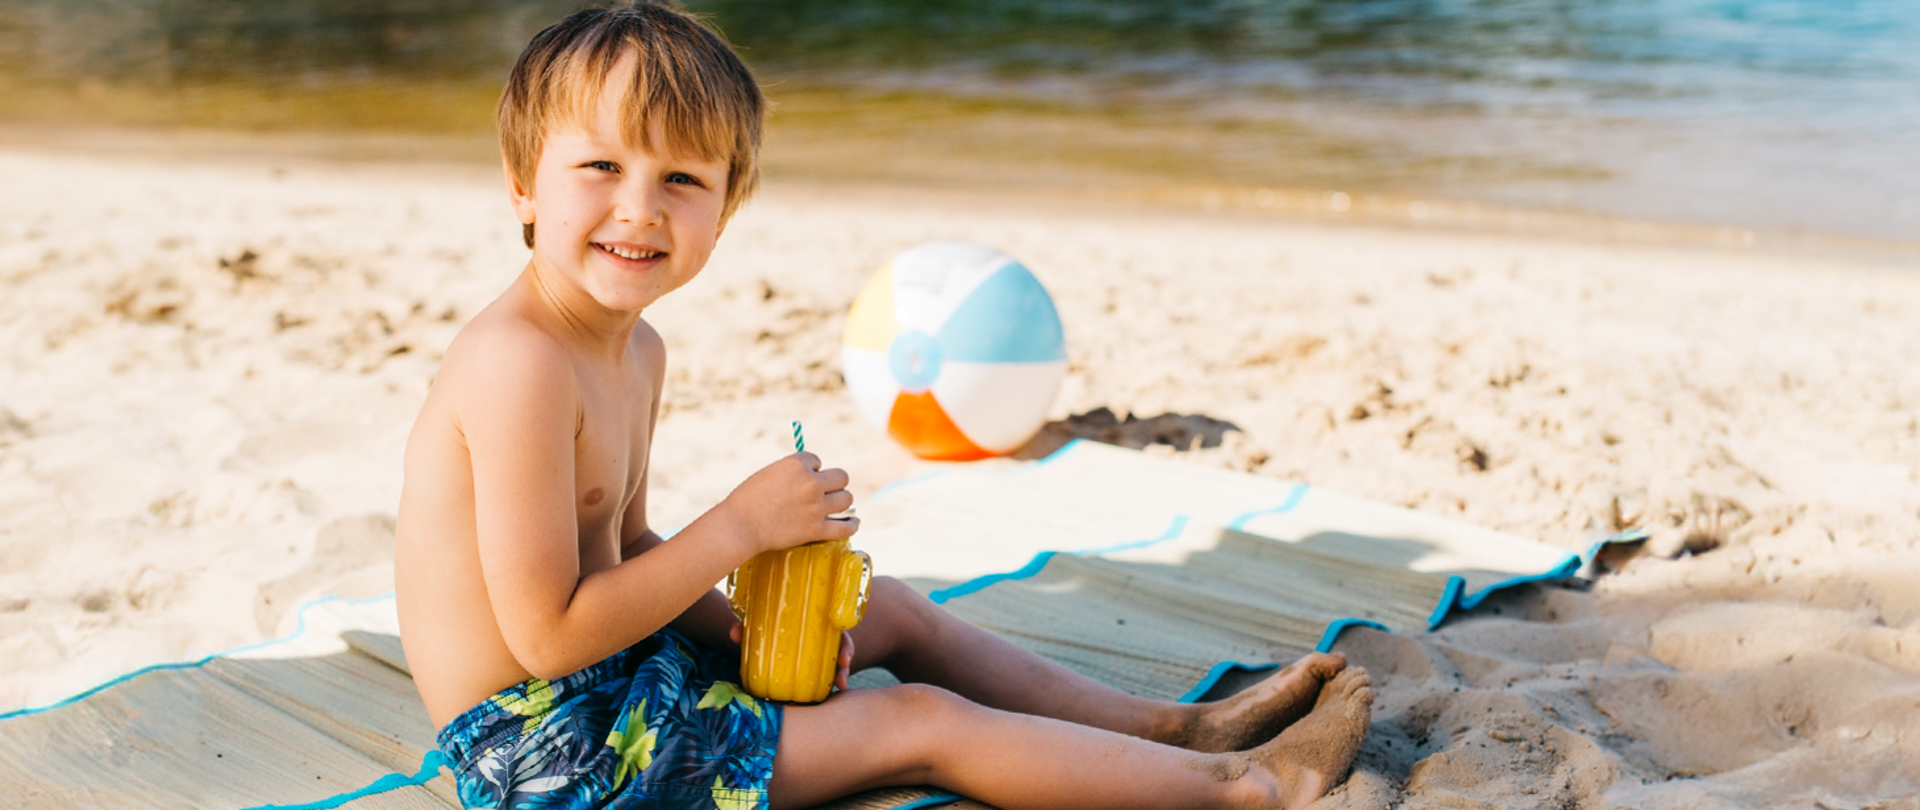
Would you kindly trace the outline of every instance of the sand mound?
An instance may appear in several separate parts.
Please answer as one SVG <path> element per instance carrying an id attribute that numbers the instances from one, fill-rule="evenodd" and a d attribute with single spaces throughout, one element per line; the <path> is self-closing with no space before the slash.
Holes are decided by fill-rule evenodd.
<path id="1" fill-rule="evenodd" d="M 1802 650 L 1788 660 L 1707 653 L 1685 661 L 1658 659 L 1641 646 L 1651 628 L 1607 612 L 1611 598 L 1536 586 L 1500 598 L 1427 637 L 1403 638 L 1368 630 L 1354 630 L 1337 648 L 1375 671 L 1379 697 L 1373 733 L 1361 754 L 1363 776 L 1321 806 L 1498 807 L 1626 806 L 1650 807 L 1865 806 L 1910 797 L 1916 789 L 1916 712 L 1920 712 L 1920 680 L 1861 655 L 1828 651 L 1821 642 L 1828 629 L 1815 620 L 1767 628 L 1772 642 Z M 1812 612 L 1793 605 L 1714 602 L 1658 622 L 1713 624 L 1712 616 L 1738 615 L 1735 624 Z"/>

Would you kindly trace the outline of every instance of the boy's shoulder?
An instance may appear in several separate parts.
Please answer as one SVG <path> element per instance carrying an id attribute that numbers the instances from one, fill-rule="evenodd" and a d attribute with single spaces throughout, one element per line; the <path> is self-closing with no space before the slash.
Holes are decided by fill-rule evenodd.
<path id="1" fill-rule="evenodd" d="M 563 341 L 530 318 L 496 302 L 479 313 L 458 332 L 442 358 L 434 385 L 450 383 L 461 390 L 473 386 L 483 389 L 529 386 L 544 387 L 548 394 L 560 393 L 551 386 L 563 384 L 570 390 L 574 383 L 574 354 Z"/>
<path id="2" fill-rule="evenodd" d="M 667 351 L 663 337 L 642 317 L 636 324 L 629 345 L 632 354 L 656 384 L 664 379 Z"/>
<path id="3" fill-rule="evenodd" d="M 504 300 L 479 312 L 455 337 L 443 357 L 433 385 L 451 399 L 456 420 L 474 410 L 524 412 L 529 408 L 578 410 L 583 358 L 565 341 Z M 629 363 L 656 395 L 664 382 L 667 350 L 662 335 L 642 318 L 635 323 L 629 341 Z"/>
<path id="4" fill-rule="evenodd" d="M 476 441 L 513 443 L 531 436 L 548 435 L 556 439 L 578 433 L 581 415 L 579 368 L 575 354 L 560 338 L 532 319 L 497 301 L 464 325 L 446 350 L 432 384 L 429 407 L 423 411 L 422 420 L 435 413 L 450 437 L 472 450 Z"/>

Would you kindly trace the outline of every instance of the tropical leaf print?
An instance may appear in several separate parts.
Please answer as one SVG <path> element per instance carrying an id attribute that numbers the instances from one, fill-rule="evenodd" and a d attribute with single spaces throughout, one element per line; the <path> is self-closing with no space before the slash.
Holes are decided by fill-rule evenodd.
<path id="1" fill-rule="evenodd" d="M 723 709 L 730 704 L 737 702 L 752 712 L 755 717 L 761 717 L 761 708 L 758 701 L 735 684 L 727 681 L 715 681 L 698 703 L 696 709 L 701 710 L 716 708 Z"/>
<path id="2" fill-rule="evenodd" d="M 716 776 L 712 789 L 712 797 L 716 810 L 754 810 L 762 805 L 764 798 L 764 791 L 726 787 L 720 778 Z"/>
<path id="3" fill-rule="evenodd" d="M 523 728 L 523 733 L 531 732 L 536 728 L 551 709 L 555 701 L 555 694 L 552 683 L 541 679 L 535 678 L 524 682 L 525 689 L 524 696 L 516 695 L 504 692 L 490 699 L 497 707 L 509 713 L 526 719 Z"/>
<path id="4" fill-rule="evenodd" d="M 612 781 L 612 789 L 616 791 L 626 784 L 630 777 L 643 771 L 651 765 L 657 737 L 655 731 L 647 727 L 645 718 L 646 698 L 642 700 L 609 735 L 606 743 L 619 759 Z"/>
<path id="5" fill-rule="evenodd" d="M 756 700 L 726 678 L 738 670 L 737 658 L 693 645 L 672 631 L 663 631 L 650 640 L 553 682 L 532 679 L 502 692 L 463 714 L 439 733 L 439 745 L 454 760 L 460 800 L 469 807 L 513 810 L 586 809 L 626 810 L 763 808 L 782 717 L 780 706 Z"/>

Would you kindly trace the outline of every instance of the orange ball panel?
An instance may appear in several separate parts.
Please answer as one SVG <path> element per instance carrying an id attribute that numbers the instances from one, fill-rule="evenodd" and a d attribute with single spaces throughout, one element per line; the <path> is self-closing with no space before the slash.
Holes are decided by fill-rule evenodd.
<path id="1" fill-rule="evenodd" d="M 919 457 L 931 460 L 967 461 L 989 458 L 994 454 L 977 446 L 962 433 L 940 407 L 930 392 L 911 393 L 900 392 L 889 415 L 888 432 L 891 437 Z"/>

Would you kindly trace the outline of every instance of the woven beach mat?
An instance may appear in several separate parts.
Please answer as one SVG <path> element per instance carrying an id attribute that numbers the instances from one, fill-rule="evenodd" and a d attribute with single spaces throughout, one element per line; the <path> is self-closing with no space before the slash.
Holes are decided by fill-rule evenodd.
<path id="1" fill-rule="evenodd" d="M 1219 696 L 1262 669 L 1332 645 L 1342 628 L 1365 623 L 1398 632 L 1422 632 L 1454 608 L 1499 585 L 1568 573 L 1579 558 L 1520 538 L 1269 478 L 1213 469 L 1079 441 L 1040 462 L 999 467 L 961 466 L 891 487 L 862 506 L 863 528 L 855 543 L 873 555 L 877 572 L 901 577 L 959 616 L 1078 671 L 1136 694 L 1189 701 Z M 42 710 L 19 712 L 0 721 L 0 759 L 11 804 L 25 807 L 366 808 L 453 808 L 458 799 L 400 651 L 391 597 L 360 602 L 324 601 L 302 609 L 302 630 L 289 640 L 186 664 L 151 668 Z M 930 788 L 895 788 L 835 801 L 831 810 L 899 810 L 931 806 L 984 807 Z M 855 676 L 856 688 L 889 684 L 886 673 L 874 670 Z"/>
<path id="2" fill-rule="evenodd" d="M 1342 628 L 1361 623 L 1398 632 L 1420 632 L 1428 626 L 1433 606 L 1448 593 L 1449 577 L 1334 555 L 1225 528 L 1186 521 L 1179 533 L 1162 539 L 1152 555 L 1143 548 L 1115 552 L 1109 557 L 1063 553 L 1041 554 L 1020 570 L 949 586 L 909 579 L 957 616 L 1082 673 L 1133 694 L 1186 702 L 1223 696 L 1222 679 L 1286 664 L 1313 650 L 1331 648 Z M 930 787 L 859 796 L 826 806 L 835 810 L 935 807 L 962 798 Z M 1178 563 L 1131 558 L 1169 556 L 1177 549 Z"/>
<path id="3" fill-rule="evenodd" d="M 1029 562 L 1037 550 L 1104 555 L 1136 551 L 1132 558 L 1177 563 L 1187 549 L 1168 541 L 1179 536 L 1188 522 L 1216 525 L 1371 564 L 1460 578 L 1454 589 L 1465 599 L 1520 580 L 1569 575 L 1581 564 L 1579 555 L 1525 538 L 1450 519 L 1265 476 L 1214 468 L 1086 440 L 1076 440 L 1038 462 L 1005 466 L 965 465 L 890 485 L 860 507 L 862 527 L 855 544 L 872 555 L 876 571 L 900 577 L 959 580 L 1014 570 Z"/>
<path id="4" fill-rule="evenodd" d="M 49 707 L 13 713 L 0 722 L 0 759 L 7 807 L 41 808 L 105 807 L 128 808 L 348 807 L 417 808 L 459 807 L 451 778 L 431 776 L 441 758 L 434 751 L 434 732 L 401 657 L 391 597 L 362 601 L 324 600 L 302 608 L 300 629 L 290 638 L 193 662 L 146 668 Z"/>

